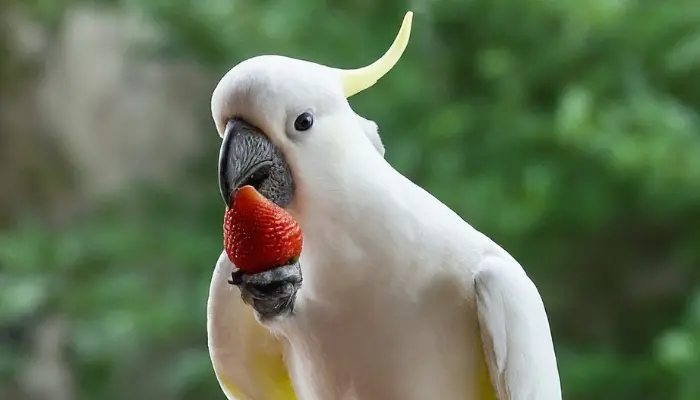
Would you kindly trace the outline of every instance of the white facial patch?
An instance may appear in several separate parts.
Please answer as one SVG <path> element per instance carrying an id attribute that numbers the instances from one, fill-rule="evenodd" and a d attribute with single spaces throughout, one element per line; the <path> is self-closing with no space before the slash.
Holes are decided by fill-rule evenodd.
<path id="1" fill-rule="evenodd" d="M 383 158 L 385 153 L 385 149 L 378 132 L 378 125 L 374 122 L 370 120 L 366 119 L 361 116 L 356 114 L 357 118 L 362 129 L 373 145 Z"/>

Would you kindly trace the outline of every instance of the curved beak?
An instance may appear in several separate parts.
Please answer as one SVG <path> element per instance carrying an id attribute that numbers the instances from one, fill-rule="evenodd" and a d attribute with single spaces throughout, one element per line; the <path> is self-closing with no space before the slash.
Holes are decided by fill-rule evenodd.
<path id="1" fill-rule="evenodd" d="M 285 207 L 291 202 L 294 191 L 294 186 L 291 171 L 281 152 L 258 128 L 239 118 L 230 120 L 227 124 L 220 152 L 218 169 L 219 175 L 219 185 L 221 196 L 228 207 L 232 206 L 233 195 L 239 187 L 251 185 L 264 196 L 281 207 Z"/>

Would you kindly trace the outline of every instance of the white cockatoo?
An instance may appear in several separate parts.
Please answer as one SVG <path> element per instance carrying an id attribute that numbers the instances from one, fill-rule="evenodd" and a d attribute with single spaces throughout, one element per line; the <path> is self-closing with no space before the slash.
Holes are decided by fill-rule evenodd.
<path id="1" fill-rule="evenodd" d="M 384 149 L 376 124 L 356 114 L 346 99 L 372 86 L 396 64 L 408 43 L 413 15 L 409 11 L 392 46 L 378 61 L 360 69 L 344 70 L 276 55 L 257 56 L 237 64 L 220 81 L 212 94 L 212 115 L 222 142 L 219 164 L 220 188 L 228 206 L 232 192 L 244 185 L 252 185 L 265 197 L 287 210 L 299 223 L 304 233 L 304 248 L 297 263 L 246 276 L 222 253 L 215 267 L 208 302 L 208 345 L 216 376 L 228 399 L 271 400 L 293 399 L 310 400 L 561 400 L 560 380 L 547 315 L 538 291 L 516 259 L 430 194 L 395 170 L 384 158 Z"/>

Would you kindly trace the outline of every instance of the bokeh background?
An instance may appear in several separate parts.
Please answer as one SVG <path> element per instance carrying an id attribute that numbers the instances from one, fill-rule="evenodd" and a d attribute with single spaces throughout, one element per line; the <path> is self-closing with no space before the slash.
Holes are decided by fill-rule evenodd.
<path id="1" fill-rule="evenodd" d="M 341 67 L 359 67 L 376 59 L 391 43 L 407 8 L 415 11 L 413 38 L 400 64 L 373 88 L 351 99 L 358 113 L 379 123 L 389 161 L 515 255 L 539 287 L 550 315 L 566 400 L 700 400 L 700 2 L 696 0 L 410 0 L 127 0 L 115 1 L 4 0 L 0 8 L 0 400 L 148 399 L 153 400 L 223 399 L 208 360 L 205 331 L 205 304 L 213 265 L 221 249 L 222 202 L 218 194 L 216 173 L 219 139 L 210 118 L 209 97 L 220 76 L 234 64 L 252 55 L 276 53 Z"/>

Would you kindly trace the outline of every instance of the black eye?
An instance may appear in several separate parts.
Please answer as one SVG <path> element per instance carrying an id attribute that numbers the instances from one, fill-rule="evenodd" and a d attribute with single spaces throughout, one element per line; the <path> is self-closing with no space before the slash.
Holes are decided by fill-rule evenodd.
<path id="1" fill-rule="evenodd" d="M 297 117 L 294 123 L 294 128 L 298 131 L 306 131 L 312 127 L 314 122 L 314 116 L 309 112 L 304 112 Z"/>

